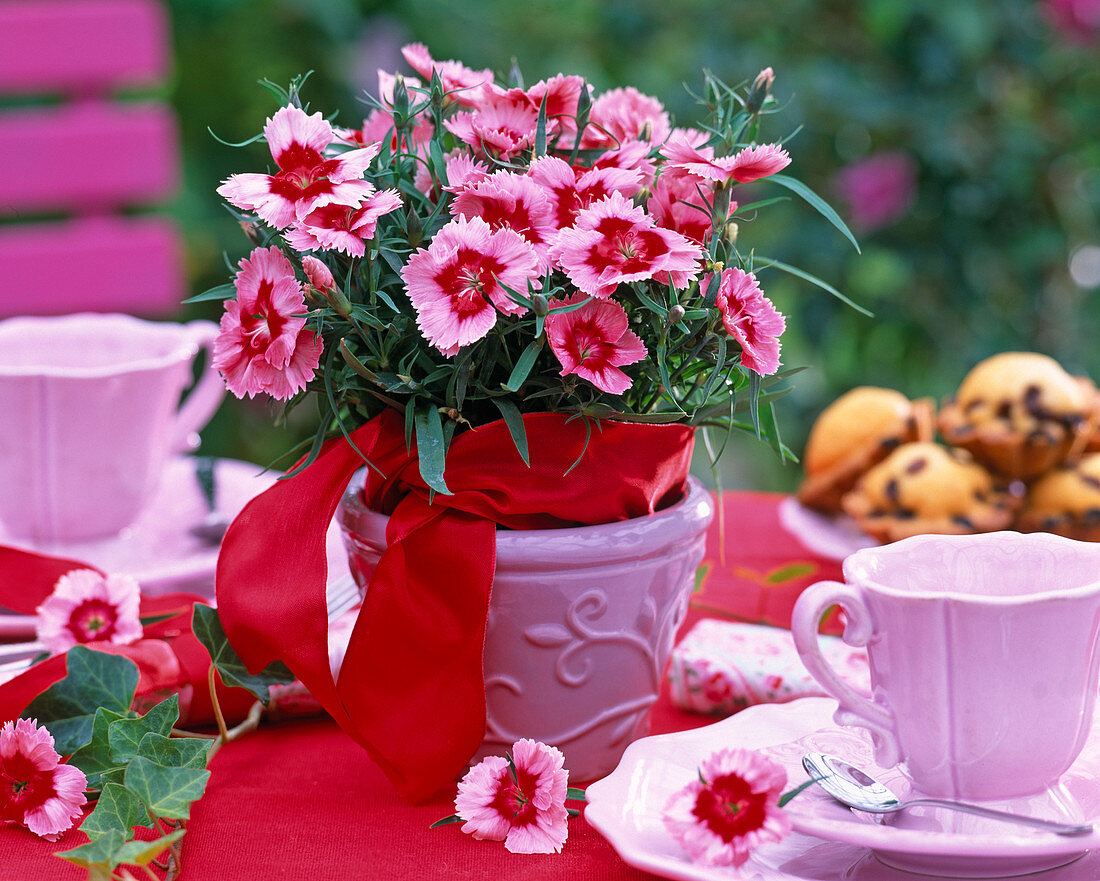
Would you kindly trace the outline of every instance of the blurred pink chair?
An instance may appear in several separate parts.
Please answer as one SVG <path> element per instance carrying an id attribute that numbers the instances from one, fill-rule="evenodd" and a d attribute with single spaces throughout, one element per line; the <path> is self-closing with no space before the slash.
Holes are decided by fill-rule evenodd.
<path id="1" fill-rule="evenodd" d="M 0 0 L 0 108 L 0 172 L 0 317 L 16 314 L 56 314 L 74 311 L 120 311 L 158 317 L 178 311 L 185 284 L 179 232 L 168 218 L 139 210 L 173 195 L 179 181 L 178 132 L 173 110 L 160 100 L 118 100 L 118 92 L 146 89 L 165 80 L 171 56 L 167 13 L 159 0 Z"/>

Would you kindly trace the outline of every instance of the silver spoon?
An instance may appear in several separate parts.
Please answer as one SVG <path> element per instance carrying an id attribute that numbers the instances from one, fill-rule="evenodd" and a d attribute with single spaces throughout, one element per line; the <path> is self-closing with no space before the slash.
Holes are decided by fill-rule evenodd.
<path id="1" fill-rule="evenodd" d="M 885 785 L 836 757 L 821 753 L 807 753 L 801 762 L 811 778 L 836 800 L 856 810 L 872 813 L 889 813 L 917 805 L 944 807 L 984 817 L 1027 825 L 1062 835 L 1078 835 L 1093 832 L 1092 824 L 1079 825 L 1046 820 L 950 800 L 924 797 L 901 801 Z"/>

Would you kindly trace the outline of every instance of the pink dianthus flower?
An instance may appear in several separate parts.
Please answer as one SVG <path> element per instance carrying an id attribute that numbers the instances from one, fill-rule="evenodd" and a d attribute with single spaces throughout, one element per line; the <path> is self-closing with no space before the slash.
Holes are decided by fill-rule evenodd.
<path id="1" fill-rule="evenodd" d="M 514 853 L 559 853 L 568 836 L 566 800 L 569 774 L 564 768 L 564 756 L 558 749 L 524 738 L 513 745 L 511 753 L 512 765 L 505 757 L 489 756 L 470 770 L 459 784 L 455 804 L 456 814 L 465 821 L 461 830 L 479 839 L 504 841 L 506 849 Z"/>
<path id="2" fill-rule="evenodd" d="M 305 387 L 318 366 L 322 347 L 321 338 L 306 328 L 306 310 L 303 290 L 289 261 L 279 249 L 272 247 L 254 249 L 248 258 L 242 259 L 235 281 L 238 299 L 226 301 L 221 323 L 221 332 L 214 342 L 212 364 L 222 373 L 228 389 L 239 398 L 264 393 L 285 401 Z"/>
<path id="3" fill-rule="evenodd" d="M 107 642 L 118 645 L 130 644 L 141 638 L 144 633 L 139 619 L 140 587 L 134 577 L 118 574 L 104 575 L 92 569 L 75 569 L 60 577 L 51 593 L 36 610 L 37 638 L 51 654 L 63 653 L 75 645 L 97 642 Z"/>
<path id="4" fill-rule="evenodd" d="M 522 313 L 526 308 L 510 299 L 503 285 L 526 295 L 529 280 L 538 277 L 538 260 L 534 249 L 518 232 L 505 228 L 493 231 L 481 217 L 458 217 L 439 230 L 426 249 L 422 248 L 410 256 L 401 273 L 410 299 L 417 313 L 418 325 L 425 338 L 447 356 L 456 355 L 460 348 L 484 337 L 496 323 L 496 310 L 511 315 Z"/>
<path id="5" fill-rule="evenodd" d="M 742 347 L 741 365 L 761 375 L 770 375 L 778 370 L 780 362 L 780 337 L 785 329 L 785 319 L 761 290 L 754 274 L 745 272 L 738 268 L 728 268 L 721 273 L 715 306 L 720 310 L 723 323 L 728 332 Z M 700 290 L 707 291 L 712 276 L 707 275 L 700 283 Z"/>
<path id="6" fill-rule="evenodd" d="M 592 300 L 577 309 L 566 312 L 551 312 L 546 319 L 546 333 L 550 347 L 562 365 L 561 375 L 575 374 L 587 380 L 603 391 L 613 394 L 621 394 L 631 386 L 633 380 L 619 368 L 642 360 L 647 354 L 644 345 L 638 336 L 628 328 L 628 318 L 622 306 L 611 300 Z M 550 301 L 551 308 L 576 304 L 586 300 L 584 294 L 575 294 L 566 299 Z"/>
<path id="7" fill-rule="evenodd" d="M 731 748 L 717 751 L 702 762 L 698 777 L 671 798 L 666 806 L 663 818 L 666 829 L 694 861 L 709 866 L 740 866 L 747 861 L 753 849 L 764 843 L 779 841 L 792 830 L 791 820 L 778 805 L 787 778 L 784 769 L 769 758 L 751 750 Z"/>
<path id="8" fill-rule="evenodd" d="M 62 763 L 54 747 L 54 739 L 46 728 L 38 726 L 36 720 L 21 719 L 7 722 L 0 729 L 0 821 L 14 822 L 23 825 L 33 833 L 49 840 L 55 840 L 82 816 L 87 782 L 85 774 L 74 766 Z"/>

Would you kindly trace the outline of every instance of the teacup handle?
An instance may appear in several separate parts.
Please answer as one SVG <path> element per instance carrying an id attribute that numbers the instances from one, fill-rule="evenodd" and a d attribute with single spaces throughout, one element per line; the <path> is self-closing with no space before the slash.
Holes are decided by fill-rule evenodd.
<path id="1" fill-rule="evenodd" d="M 811 674 L 823 688 L 838 700 L 839 705 L 833 719 L 840 725 L 865 727 L 871 733 L 877 760 L 884 766 L 896 765 L 901 759 L 892 715 L 886 707 L 862 695 L 840 677 L 822 655 L 818 627 L 823 615 L 832 605 L 840 605 L 847 617 L 843 638 L 851 646 L 866 646 L 873 636 L 873 620 L 859 593 L 854 587 L 840 582 L 824 581 L 810 586 L 797 599 L 792 614 L 791 630 L 799 656 Z"/>
<path id="2" fill-rule="evenodd" d="M 196 382 L 177 413 L 174 434 L 174 447 L 178 452 L 193 452 L 199 445 L 198 433 L 212 417 L 223 399 L 226 389 L 223 379 L 212 365 L 211 344 L 221 330 L 218 325 L 210 321 L 196 320 L 185 325 L 196 345 L 201 349 L 207 350 L 204 364 Z"/>

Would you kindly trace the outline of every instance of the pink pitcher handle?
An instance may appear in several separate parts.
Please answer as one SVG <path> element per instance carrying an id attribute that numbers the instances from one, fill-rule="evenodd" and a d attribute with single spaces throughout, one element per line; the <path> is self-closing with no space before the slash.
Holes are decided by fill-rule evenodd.
<path id="1" fill-rule="evenodd" d="M 810 673 L 826 691 L 838 700 L 839 705 L 833 719 L 840 725 L 864 727 L 871 733 L 877 760 L 885 767 L 898 764 L 900 756 L 892 714 L 884 705 L 862 695 L 840 677 L 824 658 L 820 648 L 818 628 L 823 615 L 832 605 L 840 605 L 846 615 L 844 642 L 853 646 L 866 646 L 873 636 L 873 624 L 870 614 L 857 589 L 841 582 L 823 581 L 810 586 L 799 596 L 792 613 L 791 629 L 798 654 Z"/>
<path id="2" fill-rule="evenodd" d="M 207 350 L 205 360 L 199 377 L 185 399 L 177 414 L 175 429 L 174 446 L 177 451 L 190 452 L 199 447 L 199 432 L 211 419 L 221 402 L 226 390 L 222 377 L 212 366 L 211 346 L 220 329 L 218 325 L 210 321 L 196 320 L 185 325 L 196 345 Z"/>

